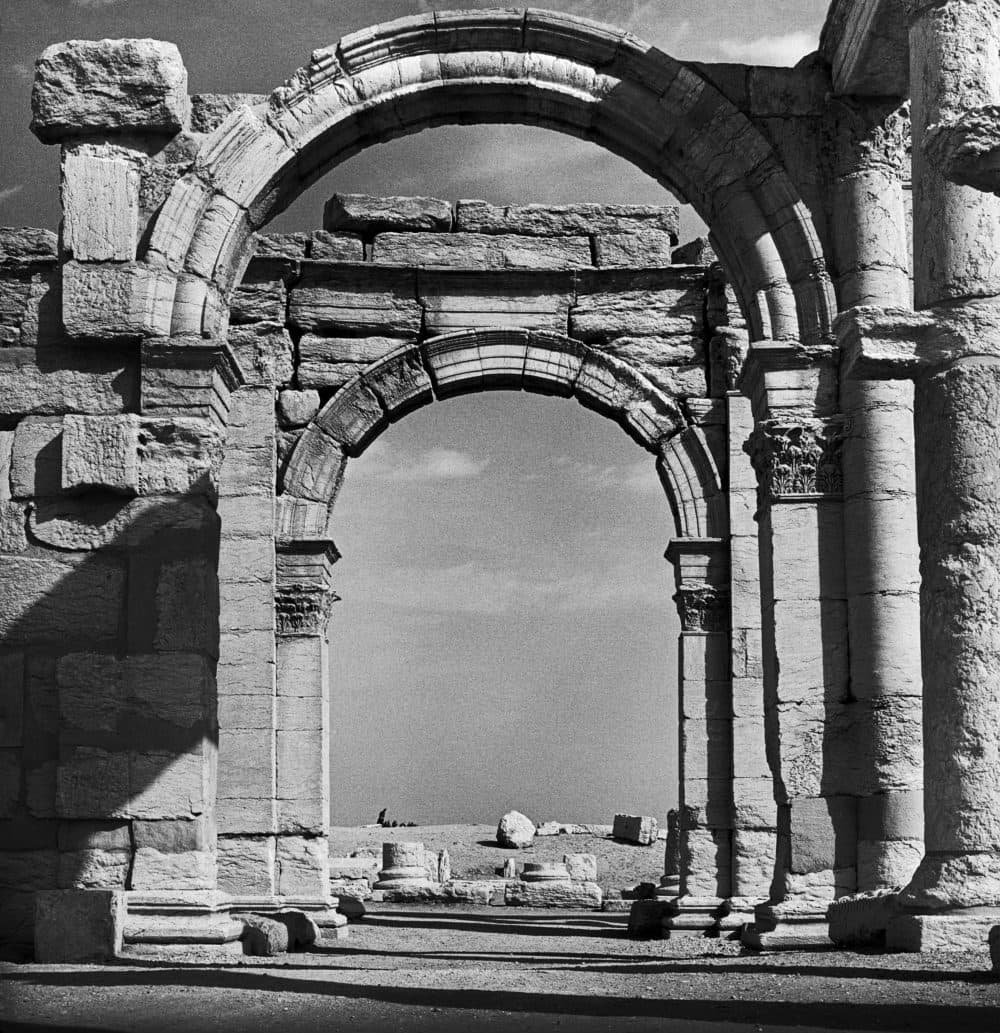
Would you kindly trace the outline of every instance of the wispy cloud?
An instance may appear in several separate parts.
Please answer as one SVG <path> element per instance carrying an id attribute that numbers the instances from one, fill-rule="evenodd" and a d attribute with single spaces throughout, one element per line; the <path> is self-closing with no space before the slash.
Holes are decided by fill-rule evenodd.
<path id="1" fill-rule="evenodd" d="M 0 204 L 2 204 L 14 197 L 23 190 L 24 186 L 23 184 L 17 184 L 4 188 L 0 188 Z"/>
<path id="2" fill-rule="evenodd" d="M 489 457 L 477 458 L 466 452 L 447 448 L 432 448 L 416 456 L 410 456 L 400 450 L 393 451 L 380 442 L 376 442 L 366 452 L 363 461 L 352 464 L 349 475 L 354 480 L 362 479 L 374 481 L 398 483 L 418 483 L 477 478 L 487 469 L 490 463 Z"/>
<path id="3" fill-rule="evenodd" d="M 818 43 L 814 34 L 804 31 L 795 31 L 784 34 L 760 36 L 752 39 L 722 39 L 716 42 L 717 49 L 726 60 L 759 65 L 793 66 L 803 57 L 816 50 Z"/>
<path id="4" fill-rule="evenodd" d="M 595 490 L 618 489 L 637 494 L 648 495 L 662 494 L 663 490 L 652 458 L 644 458 L 627 465 L 602 465 L 579 460 L 569 456 L 556 456 L 551 461 L 552 468 L 563 476 L 567 476 L 580 485 Z M 529 479 L 542 479 L 550 475 L 545 473 L 530 474 Z"/>
<path id="5" fill-rule="evenodd" d="M 592 568 L 566 576 L 548 575 L 532 570 L 494 569 L 472 561 L 442 568 L 395 567 L 382 571 L 368 583 L 372 602 L 399 610 L 429 614 L 461 614 L 473 616 L 497 616 L 534 610 L 568 613 L 623 611 L 641 607 L 664 605 L 669 596 L 664 586 L 653 579 L 638 578 L 634 566 L 620 564 L 601 569 Z"/>
<path id="6" fill-rule="evenodd" d="M 85 8 L 101 8 L 124 4 L 130 0 L 69 0 L 73 6 Z"/>
<path id="7" fill-rule="evenodd" d="M 24 82 L 29 82 L 33 80 L 34 76 L 34 66 L 27 62 L 17 62 L 11 65 L 11 70 L 15 78 Z"/>

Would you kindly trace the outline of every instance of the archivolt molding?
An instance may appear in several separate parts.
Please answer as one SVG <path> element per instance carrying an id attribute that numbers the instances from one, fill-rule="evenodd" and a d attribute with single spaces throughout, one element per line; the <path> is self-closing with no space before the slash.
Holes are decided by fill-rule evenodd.
<path id="1" fill-rule="evenodd" d="M 289 457 L 278 502 L 278 539 L 283 542 L 322 539 L 349 457 L 359 455 L 384 428 L 412 410 L 440 398 L 490 389 L 508 389 L 571 397 L 618 422 L 638 443 L 661 458 L 659 467 L 681 534 L 703 537 L 723 534 L 726 510 L 720 477 L 701 429 L 686 427 L 679 405 L 626 363 L 558 333 L 517 329 L 464 330 L 428 339 L 422 344 L 401 348 L 373 364 L 338 391 L 309 424 Z"/>
<path id="2" fill-rule="evenodd" d="M 819 340 L 827 336 L 835 305 L 819 241 L 804 203 L 765 139 L 742 113 L 695 70 L 629 35 L 598 24 L 548 11 L 505 11 L 441 12 L 367 28 L 319 51 L 262 105 L 237 109 L 202 142 L 191 171 L 176 183 L 152 225 L 143 261 L 175 282 L 172 306 L 157 307 L 160 333 L 216 335 L 224 325 L 228 293 L 241 275 L 253 247 L 253 233 L 338 162 L 371 144 L 441 124 L 523 122 L 590 138 L 631 161 L 693 205 L 710 225 L 749 315 L 753 338 Z"/>

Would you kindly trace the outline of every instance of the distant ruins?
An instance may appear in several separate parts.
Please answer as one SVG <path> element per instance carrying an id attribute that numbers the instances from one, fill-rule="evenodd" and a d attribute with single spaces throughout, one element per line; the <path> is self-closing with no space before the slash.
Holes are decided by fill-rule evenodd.
<path id="1" fill-rule="evenodd" d="M 51 943 L 51 924 L 116 922 L 130 944 L 224 944 L 240 934 L 232 913 L 297 908 L 335 924 L 327 845 L 329 724 L 326 640 L 337 552 L 327 528 L 345 468 L 390 422 L 448 395 L 500 388 L 570 396 L 621 425 L 656 463 L 677 522 L 670 548 L 681 620 L 681 806 L 659 900 L 666 932 L 739 933 L 757 948 L 871 940 L 912 951 L 985 943 L 1000 915 L 1000 366 L 1000 6 L 963 1 L 835 0 L 817 54 L 791 69 L 681 63 L 617 30 L 543 10 L 437 13 L 364 29 L 322 50 L 271 95 L 188 96 L 186 71 L 174 45 L 150 40 L 76 41 L 48 47 L 36 66 L 33 132 L 62 151 L 62 231 L 0 231 L 0 903 L 7 946 L 34 942 Z M 438 124 L 521 121 L 588 137 L 633 162 L 700 212 L 711 241 L 679 246 L 674 208 L 514 205 L 334 196 L 315 234 L 262 235 L 268 221 L 346 156 L 374 143 Z"/>

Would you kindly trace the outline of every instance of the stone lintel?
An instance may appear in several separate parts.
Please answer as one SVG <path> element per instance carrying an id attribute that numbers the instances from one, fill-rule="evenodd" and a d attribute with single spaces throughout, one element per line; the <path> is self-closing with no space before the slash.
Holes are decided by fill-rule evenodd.
<path id="1" fill-rule="evenodd" d="M 837 372 L 838 350 L 832 346 L 806 346 L 796 341 L 752 341 L 737 387 L 751 400 L 756 421 L 792 413 L 814 416 L 830 415 L 835 412 L 838 395 Z"/>
<path id="2" fill-rule="evenodd" d="M 1000 194 L 1000 106 L 991 105 L 971 109 L 965 112 L 956 120 L 932 125 L 927 128 L 922 144 L 924 152 L 930 161 L 941 169 L 946 178 L 959 185 L 969 186 L 988 193 Z"/>
<path id="3" fill-rule="evenodd" d="M 1000 359 L 1000 298 L 982 298 L 963 301 L 957 305 L 935 307 L 916 311 L 900 308 L 857 307 L 841 313 L 833 323 L 842 352 L 844 375 L 859 379 L 912 379 L 925 370 L 947 367 L 960 360 L 974 358 Z"/>

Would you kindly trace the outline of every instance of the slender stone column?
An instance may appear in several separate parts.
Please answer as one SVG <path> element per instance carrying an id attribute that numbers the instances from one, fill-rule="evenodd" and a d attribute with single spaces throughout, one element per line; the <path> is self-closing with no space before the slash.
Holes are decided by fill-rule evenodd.
<path id="1" fill-rule="evenodd" d="M 955 172 L 937 151 L 924 147 L 934 126 L 960 123 L 964 111 L 1000 103 L 1000 5 L 952 0 L 911 5 L 910 40 L 914 183 L 915 313 L 857 308 L 841 317 L 837 328 L 856 376 L 912 377 L 915 381 L 916 476 L 921 567 L 921 628 L 924 716 L 925 854 L 911 882 L 898 897 L 904 913 L 888 924 L 887 944 L 902 950 L 944 949 L 985 942 L 988 927 L 1000 918 L 1000 563 L 1000 484 L 997 477 L 1000 431 L 1000 198 L 948 180 Z"/>
<path id="2" fill-rule="evenodd" d="M 283 546 L 277 558 L 276 622 L 277 638 L 277 761 L 276 784 L 279 837 L 277 841 L 277 891 L 280 896 L 314 904 L 329 903 L 327 834 L 329 826 L 329 702 L 327 630 L 331 606 L 338 598 L 330 585 L 331 568 L 339 556 L 332 542 L 323 540 Z"/>
<path id="3" fill-rule="evenodd" d="M 755 948 L 828 944 L 825 912 L 830 901 L 855 889 L 856 819 L 855 798 L 856 760 L 851 749 L 843 553 L 841 449 L 844 423 L 836 411 L 836 352 L 826 347 L 807 349 L 792 342 L 755 342 L 751 347 L 740 386 L 752 399 L 757 425 L 747 447 L 758 475 L 765 712 L 768 754 L 774 778 L 778 825 L 777 857 L 770 903 L 757 909 L 756 922 L 746 928 L 743 940 Z"/>
<path id="4" fill-rule="evenodd" d="M 669 905 L 663 928 L 671 935 L 684 931 L 703 932 L 724 927 L 731 893 L 732 809 L 732 707 L 729 655 L 729 624 L 728 559 L 723 539 L 676 539 L 672 540 L 665 556 L 674 564 L 677 587 L 675 598 L 681 619 L 679 650 L 680 778 L 679 836 L 680 840 L 680 897 Z"/>
<path id="5" fill-rule="evenodd" d="M 870 891 L 906 884 L 918 863 L 923 849 L 919 615 L 919 563 L 916 522 L 912 384 L 843 378 L 840 403 L 846 420 L 842 456 L 851 692 L 859 763 L 858 802 L 858 891 Z M 837 100 L 831 105 L 837 146 L 833 183 L 836 283 L 841 309 L 861 305 L 910 306 L 911 294 L 903 183 L 909 126 L 908 107 Z"/>

